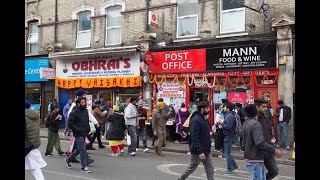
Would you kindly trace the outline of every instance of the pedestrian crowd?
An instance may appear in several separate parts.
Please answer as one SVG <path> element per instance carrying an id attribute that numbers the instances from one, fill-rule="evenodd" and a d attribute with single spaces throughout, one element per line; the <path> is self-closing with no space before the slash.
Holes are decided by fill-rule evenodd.
<path id="1" fill-rule="evenodd" d="M 176 110 L 164 102 L 160 97 L 156 104 L 156 108 L 152 113 L 150 124 L 152 135 L 152 145 L 157 156 L 165 156 L 161 148 L 166 146 L 167 129 L 166 125 L 170 120 L 174 125 L 169 131 L 171 137 L 168 137 L 177 143 L 189 144 L 190 164 L 178 179 L 183 180 L 193 173 L 199 164 L 203 163 L 208 180 L 214 180 L 214 170 L 211 153 L 211 147 L 214 146 L 214 151 L 222 151 L 226 161 L 226 169 L 224 174 L 232 174 L 239 166 L 231 154 L 232 147 L 238 143 L 240 147 L 240 151 L 244 153 L 244 157 L 249 174 L 252 180 L 272 179 L 277 176 L 279 171 L 274 157 L 281 157 L 282 152 L 278 149 L 282 144 L 281 134 L 283 130 L 286 150 L 290 150 L 288 134 L 288 124 L 291 118 L 291 108 L 285 105 L 283 101 L 279 99 L 276 114 L 278 122 L 278 142 L 275 144 L 275 136 L 273 132 L 273 111 L 269 102 L 261 98 L 256 99 L 253 104 L 249 104 L 244 107 L 239 103 L 234 104 L 223 98 L 222 103 L 217 109 L 212 128 L 209 124 L 209 106 L 208 102 L 197 99 L 189 110 L 184 103 Z M 112 152 L 111 156 L 116 157 L 124 154 L 124 141 L 126 140 L 128 147 L 127 153 L 131 156 L 135 156 L 137 151 L 150 152 L 146 141 L 148 132 L 146 123 L 148 119 L 147 111 L 143 106 L 143 99 L 138 100 L 134 97 L 129 98 L 124 106 L 118 99 L 113 107 L 110 102 L 106 103 L 96 100 L 91 107 L 87 107 L 85 90 L 80 88 L 74 101 L 70 100 L 62 109 L 62 115 L 56 99 L 49 103 L 47 116 L 44 123 L 48 129 L 48 140 L 46 149 L 44 153 L 45 156 L 53 156 L 53 148 L 54 146 L 59 156 L 66 155 L 65 162 L 68 168 L 72 168 L 72 163 L 81 163 L 80 172 L 91 173 L 88 165 L 95 161 L 88 155 L 90 150 L 95 150 L 92 143 L 97 139 L 99 149 L 105 149 L 100 138 L 105 138 L 109 141 L 109 145 Z M 37 180 L 44 179 L 41 169 L 47 165 L 38 149 L 41 143 L 39 135 L 40 131 L 40 120 L 39 115 L 35 110 L 29 109 L 31 103 L 25 100 L 26 138 L 25 170 L 30 170 Z M 70 137 L 70 146 L 66 151 L 61 150 L 58 130 L 62 116 L 66 119 L 66 124 L 63 135 Z M 142 150 L 139 145 L 140 137 L 142 141 Z M 210 141 L 213 134 L 214 142 Z M 80 156 L 79 160 L 75 157 Z M 32 148 L 27 146 L 31 144 Z"/>

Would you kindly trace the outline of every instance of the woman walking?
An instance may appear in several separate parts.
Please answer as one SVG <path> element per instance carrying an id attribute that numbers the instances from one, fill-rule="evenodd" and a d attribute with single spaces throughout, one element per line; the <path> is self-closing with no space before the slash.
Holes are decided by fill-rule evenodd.
<path id="1" fill-rule="evenodd" d="M 187 111 L 186 106 L 183 102 L 181 105 L 181 107 L 176 114 L 175 120 L 176 128 L 176 133 L 179 134 L 180 134 L 181 140 L 180 142 L 183 144 L 187 144 L 188 142 L 187 133 L 183 131 L 183 125 L 188 118 L 190 114 L 188 110 Z"/>
<path id="2" fill-rule="evenodd" d="M 110 121 L 110 126 L 108 131 L 107 134 L 107 140 L 109 140 L 109 144 L 111 147 L 111 149 L 113 152 L 112 156 L 118 156 L 117 152 L 119 147 L 120 151 L 120 156 L 124 151 L 124 146 L 123 142 L 125 135 L 124 131 L 126 129 L 124 117 L 124 113 L 117 108 L 116 109 L 115 107 L 113 115 L 112 113 L 108 119 L 109 123 Z"/>

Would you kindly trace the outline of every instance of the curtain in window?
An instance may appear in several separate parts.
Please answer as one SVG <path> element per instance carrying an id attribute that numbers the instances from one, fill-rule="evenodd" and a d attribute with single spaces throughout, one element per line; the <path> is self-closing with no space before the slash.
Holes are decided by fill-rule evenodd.
<path id="1" fill-rule="evenodd" d="M 197 22 L 198 8 L 198 0 L 180 0 L 178 6 L 178 36 L 185 36 L 196 35 Z"/>
<path id="2" fill-rule="evenodd" d="M 240 10 L 238 11 L 222 12 L 222 22 L 221 31 L 224 32 L 238 32 L 245 31 L 245 21 L 244 23 L 245 17 L 244 19 L 245 14 L 244 10 Z"/>
<path id="3" fill-rule="evenodd" d="M 178 31 L 178 36 L 183 36 L 196 35 L 196 29 L 197 21 L 197 17 L 192 17 L 188 18 L 183 18 L 179 19 L 178 25 L 179 33 Z"/>
<path id="4" fill-rule="evenodd" d="M 77 43 L 77 47 L 90 47 L 91 35 L 91 31 L 87 32 L 78 32 Z"/>
<path id="5" fill-rule="evenodd" d="M 107 32 L 107 44 L 116 44 L 120 43 L 120 34 L 121 28 L 111 28 L 113 29 L 108 29 Z"/>
<path id="6" fill-rule="evenodd" d="M 107 42 L 105 43 L 110 44 L 118 44 L 122 42 L 120 42 L 121 32 L 121 15 L 120 10 L 121 12 L 122 8 L 121 6 L 112 6 L 114 7 L 109 7 L 107 10 Z"/>

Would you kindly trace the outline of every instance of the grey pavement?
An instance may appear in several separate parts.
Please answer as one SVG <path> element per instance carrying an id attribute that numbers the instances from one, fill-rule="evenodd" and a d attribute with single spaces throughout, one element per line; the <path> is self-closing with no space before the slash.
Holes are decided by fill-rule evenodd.
<path id="1" fill-rule="evenodd" d="M 179 144 L 172 142 L 166 141 L 166 147 L 163 148 L 163 151 L 168 152 L 182 153 L 185 154 L 188 152 L 188 144 Z M 282 152 L 282 157 L 280 158 L 276 158 L 277 163 L 280 164 L 286 165 L 295 166 L 295 161 L 291 158 L 292 154 L 292 151 L 287 151 L 286 149 L 280 148 Z M 243 160 L 244 159 L 242 151 L 241 153 L 239 148 L 233 148 L 231 153 L 235 159 Z M 40 136 L 43 137 L 47 137 L 48 135 L 48 129 L 46 128 L 41 128 L 40 131 Z M 213 157 L 217 157 L 222 156 L 222 152 L 213 151 L 215 150 L 212 146 L 212 155 Z M 63 135 L 63 130 L 65 129 L 59 129 L 59 133 L 60 139 L 68 140 L 71 138 L 67 136 L 65 138 Z M 147 141 L 148 148 L 153 150 L 153 148 L 151 145 L 151 138 L 149 137 L 148 136 Z M 102 139 L 103 144 L 108 145 L 108 140 L 104 139 Z M 141 139 L 139 145 L 142 146 L 142 141 Z M 97 143 L 97 140 L 95 140 L 95 143 Z M 125 146 L 127 146 L 126 143 Z"/>
<path id="2" fill-rule="evenodd" d="M 45 157 L 44 154 L 47 143 L 47 138 L 41 138 L 42 143 L 39 149 L 48 165 L 42 169 L 46 180 L 72 180 L 76 179 L 83 180 L 159 180 L 176 180 L 181 173 L 186 169 L 190 161 L 190 155 L 183 153 L 164 152 L 165 157 L 159 157 L 152 151 L 145 153 L 141 151 L 138 151 L 136 156 L 133 157 L 126 153 L 119 157 L 114 157 L 110 156 L 111 150 L 109 146 L 104 149 L 98 149 L 96 144 L 93 145 L 98 150 L 91 150 L 89 156 L 96 161 L 88 166 L 92 173 L 85 174 L 80 172 L 80 163 L 73 163 L 71 169 L 67 168 L 64 160 L 66 156 L 58 156 L 57 151 L 54 149 L 52 157 Z M 215 171 L 215 180 L 245 180 L 249 179 L 247 169 L 243 160 L 236 160 L 237 164 L 241 166 L 236 170 L 235 170 L 233 175 L 222 175 L 226 167 L 226 161 L 221 158 L 213 157 L 213 163 Z M 295 167 L 292 166 L 278 164 L 280 174 L 274 180 L 286 180 L 295 179 Z M 201 163 L 196 171 L 189 176 L 188 180 L 205 180 L 206 178 L 205 172 Z M 69 146 L 69 141 L 61 140 L 61 146 L 62 150 L 66 150 Z M 30 172 L 26 171 L 25 176 L 25 180 L 32 180 L 34 179 Z M 125 153 L 127 149 L 125 148 Z"/>

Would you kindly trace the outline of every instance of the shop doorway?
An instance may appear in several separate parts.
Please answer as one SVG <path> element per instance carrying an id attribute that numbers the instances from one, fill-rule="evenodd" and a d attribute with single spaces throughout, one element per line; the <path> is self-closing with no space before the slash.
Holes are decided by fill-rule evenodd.
<path id="1" fill-rule="evenodd" d="M 277 125 L 276 110 L 278 106 L 277 101 L 278 103 L 278 88 L 276 87 L 260 87 L 256 89 L 255 95 L 255 99 L 260 98 L 262 98 L 269 102 L 273 110 L 274 111 L 270 113 L 273 113 L 273 124 L 274 134 L 276 138 L 278 137 L 277 134 Z"/>
<path id="2" fill-rule="evenodd" d="M 214 117 L 213 97 L 213 93 L 212 89 L 201 87 L 190 87 L 190 92 L 189 96 L 190 96 L 189 103 L 189 107 L 190 111 L 192 107 L 195 103 L 195 100 L 198 99 L 201 101 L 206 101 L 209 105 L 210 112 L 209 113 L 209 120 L 210 128 L 213 124 L 214 119 L 213 115 Z"/>

